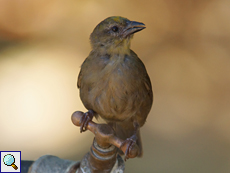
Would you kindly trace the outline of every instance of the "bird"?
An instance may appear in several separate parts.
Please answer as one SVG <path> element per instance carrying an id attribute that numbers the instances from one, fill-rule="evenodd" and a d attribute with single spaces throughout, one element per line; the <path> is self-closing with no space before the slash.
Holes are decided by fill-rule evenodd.
<path id="1" fill-rule="evenodd" d="M 90 41 L 92 49 L 88 56 L 82 64 L 78 77 L 77 86 L 80 91 L 80 98 L 83 104 L 88 111 L 84 115 L 82 119 L 82 125 L 80 129 L 80 132 L 86 131 L 88 122 L 98 116 L 105 120 L 114 130 L 116 135 L 129 144 L 125 153 L 125 160 L 128 159 L 128 154 L 130 150 L 135 143 L 138 145 L 139 149 L 138 157 L 141 157 L 143 153 L 142 144 L 140 134 L 140 129 L 145 123 L 153 103 L 153 95 L 151 82 L 145 66 L 134 51 L 130 49 L 130 42 L 133 37 L 134 33 L 138 32 L 146 28 L 144 23 L 129 20 L 129 19 L 119 16 L 111 16 L 100 22 L 94 29 L 90 36 Z"/>

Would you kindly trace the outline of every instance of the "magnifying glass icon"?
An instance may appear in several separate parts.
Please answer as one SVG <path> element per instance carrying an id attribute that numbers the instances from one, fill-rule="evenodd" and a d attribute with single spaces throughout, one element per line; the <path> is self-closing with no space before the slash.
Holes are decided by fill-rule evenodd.
<path id="1" fill-rule="evenodd" d="M 4 156 L 3 160 L 4 164 L 8 166 L 12 166 L 16 171 L 18 168 L 15 164 L 15 159 L 13 155 L 9 154 L 8 154 Z"/>

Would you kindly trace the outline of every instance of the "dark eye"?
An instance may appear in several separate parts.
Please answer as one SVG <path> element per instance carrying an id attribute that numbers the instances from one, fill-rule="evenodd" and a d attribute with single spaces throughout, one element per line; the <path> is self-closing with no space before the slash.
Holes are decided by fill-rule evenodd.
<path id="1" fill-rule="evenodd" d="M 113 26 L 112 29 L 113 32 L 117 32 L 119 28 L 117 26 Z"/>

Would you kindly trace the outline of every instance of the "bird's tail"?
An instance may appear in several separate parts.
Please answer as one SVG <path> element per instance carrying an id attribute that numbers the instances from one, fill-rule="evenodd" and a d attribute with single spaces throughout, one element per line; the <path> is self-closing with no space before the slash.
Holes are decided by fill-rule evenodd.
<path id="1" fill-rule="evenodd" d="M 126 139 L 131 137 L 135 133 L 135 129 L 133 125 L 134 124 L 129 122 L 125 123 L 124 122 L 120 123 L 114 123 L 113 125 L 114 131 L 115 129 L 116 136 L 124 140 L 126 140 Z M 138 157 L 141 157 L 143 154 L 142 142 L 141 139 L 140 130 L 139 128 L 136 132 L 136 135 L 137 139 L 136 144 L 137 144 L 139 148 L 139 152 Z M 125 154 L 121 151 L 119 151 L 119 154 Z"/>

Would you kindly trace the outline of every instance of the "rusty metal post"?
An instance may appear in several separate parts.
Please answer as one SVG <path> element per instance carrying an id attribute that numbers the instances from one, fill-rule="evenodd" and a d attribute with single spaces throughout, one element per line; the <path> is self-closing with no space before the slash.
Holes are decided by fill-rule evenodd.
<path id="1" fill-rule="evenodd" d="M 81 161 L 77 161 L 64 160 L 59 158 L 55 156 L 47 155 L 41 157 L 34 162 L 29 169 L 28 173 L 102 173 L 100 172 L 107 173 L 123 173 L 125 168 L 124 161 L 118 153 L 118 149 L 125 153 L 129 143 L 126 143 L 121 139 L 115 136 L 115 132 L 109 125 L 105 124 L 97 124 L 90 120 L 87 126 L 87 130 L 91 131 L 95 136 L 94 140 L 89 152 L 87 153 Z M 81 119 L 84 113 L 79 111 L 73 113 L 71 118 L 74 125 L 81 126 Z M 128 156 L 129 158 L 133 158 L 137 156 L 139 149 L 135 143 L 130 150 Z"/>
<path id="2" fill-rule="evenodd" d="M 107 173 L 113 172 L 120 173 L 124 172 L 124 168 L 125 168 L 123 159 L 122 159 L 118 153 L 118 148 L 124 152 L 125 152 L 128 144 L 124 143 L 124 141 L 116 137 L 114 131 L 109 125 L 105 124 L 97 124 L 92 121 L 91 120 L 88 124 L 87 129 L 94 133 L 95 135 L 94 141 L 91 147 L 91 149 L 89 153 L 87 153 L 81 162 L 80 167 L 80 169 L 78 169 L 77 173 L 98 173 L 102 172 Z M 79 111 L 75 111 L 77 112 L 74 112 L 71 118 L 74 125 L 79 126 L 81 126 L 81 120 L 84 113 Z M 129 153 L 128 157 L 133 158 L 137 156 L 139 150 L 137 145 L 135 144 Z M 117 168 L 116 166 L 117 163 Z"/>
<path id="3" fill-rule="evenodd" d="M 111 145 L 110 147 L 106 148 L 101 148 L 94 139 L 90 152 L 85 155 L 81 162 L 80 167 L 77 171 L 76 173 L 102 173 L 100 172 L 107 173 L 123 173 L 124 171 L 124 162 L 120 155 L 117 155 L 117 149 L 115 146 Z"/>

